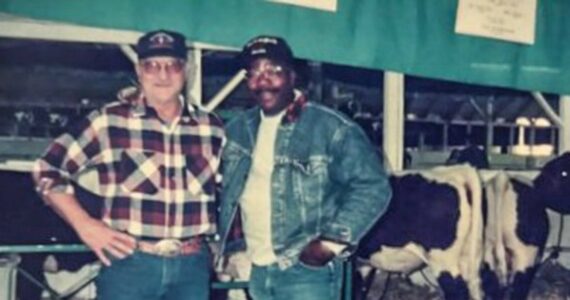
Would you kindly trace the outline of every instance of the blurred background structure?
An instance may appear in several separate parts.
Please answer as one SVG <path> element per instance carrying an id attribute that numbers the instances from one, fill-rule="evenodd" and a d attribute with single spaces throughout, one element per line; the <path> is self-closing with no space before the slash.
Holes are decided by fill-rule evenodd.
<path id="1" fill-rule="evenodd" d="M 79 43 L 30 39 L 0 38 L 0 149 L 0 160 L 23 160 L 35 158 L 49 141 L 58 135 L 77 118 L 114 99 L 118 90 L 126 86 L 136 84 L 132 63 L 118 45 L 95 43 Z M 543 160 L 557 153 L 558 127 L 549 120 L 549 116 L 535 97 L 540 97 L 554 110 L 558 111 L 559 99 L 555 94 L 534 95 L 528 92 L 505 88 L 491 87 L 405 75 L 403 142 L 411 168 L 423 168 L 443 163 L 452 151 L 465 146 L 467 136 L 473 136 L 473 143 L 483 146 L 488 153 L 492 168 L 526 169 L 540 167 Z M 383 126 L 384 110 L 383 71 L 311 61 L 300 61 L 303 72 L 302 85 L 311 95 L 311 99 L 339 109 L 357 121 L 369 135 L 370 139 L 382 150 Z M 236 60 L 237 51 L 202 51 L 201 68 L 201 99 L 212 99 L 239 70 Z M 231 112 L 251 106 L 245 87 L 239 84 L 216 109 L 223 116 L 229 117 Z"/>
<path id="2" fill-rule="evenodd" d="M 243 74 L 236 62 L 237 49 L 248 39 L 261 33 L 284 36 L 302 60 L 302 86 L 314 100 L 341 110 L 360 124 L 386 160 L 389 170 L 422 169 L 444 164 L 452 152 L 465 148 L 467 138 L 485 152 L 491 169 L 527 170 L 531 175 L 553 156 L 570 148 L 570 64 L 570 20 L 566 15 L 570 8 L 570 2 L 563 0 L 538 1 L 531 26 L 534 31 L 533 42 L 524 43 L 460 34 L 455 31 L 458 4 L 469 0 L 440 0 L 436 6 L 421 0 L 324 0 L 318 2 L 332 4 L 327 10 L 309 6 L 317 1 L 294 0 L 266 1 L 222 1 L 200 1 L 102 0 L 89 2 L 66 0 L 2 0 L 0 4 L 0 170 L 0 174 L 8 178 L 0 191 L 3 217 L 26 221 L 38 220 L 20 204 L 26 202 L 44 213 L 49 209 L 37 202 L 26 173 L 31 163 L 45 148 L 48 143 L 81 116 L 113 100 L 119 88 L 134 84 L 132 46 L 142 32 L 159 28 L 182 31 L 189 39 L 189 59 L 195 71 L 187 82 L 187 95 L 195 103 L 216 111 L 226 119 L 235 112 L 251 105 L 242 82 Z M 19 234 L 29 244 L 68 241 L 53 237 L 54 228 L 47 226 L 30 227 L 15 223 L 14 229 L 27 228 L 26 234 Z M 498 7 L 507 15 L 520 18 L 509 10 L 524 1 L 490 1 L 474 1 L 489 11 Z M 563 239 L 552 234 L 549 245 L 570 243 L 570 235 L 564 234 Z M 569 228 L 565 217 L 552 230 L 555 234 Z M 41 232 L 49 232 L 42 236 L 33 236 Z M 570 256 L 565 252 L 567 265 Z"/>

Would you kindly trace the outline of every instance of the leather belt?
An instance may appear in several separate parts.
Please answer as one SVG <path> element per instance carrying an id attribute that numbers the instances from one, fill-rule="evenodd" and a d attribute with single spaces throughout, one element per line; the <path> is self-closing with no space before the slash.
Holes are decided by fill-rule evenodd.
<path id="1" fill-rule="evenodd" d="M 174 257 L 184 255 L 188 255 L 196 253 L 200 250 L 203 241 L 203 237 L 199 236 L 185 240 L 171 239 L 162 239 L 155 242 L 143 241 L 138 241 L 137 249 L 142 252 L 159 256 L 166 257 Z"/>

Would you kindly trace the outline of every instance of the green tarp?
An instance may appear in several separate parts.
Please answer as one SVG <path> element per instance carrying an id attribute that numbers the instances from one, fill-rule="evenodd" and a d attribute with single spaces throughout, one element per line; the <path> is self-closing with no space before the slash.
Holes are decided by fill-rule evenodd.
<path id="1" fill-rule="evenodd" d="M 265 33 L 286 37 L 299 57 L 325 62 L 401 72 L 406 74 L 471 83 L 564 94 L 570 94 L 570 17 L 570 0 L 538 0 L 536 34 L 534 46 L 455 34 L 454 27 L 458 0 L 338 0 L 338 11 L 331 12 L 259 0 L 31 0 L 0 0 L 0 11 L 21 16 L 108 28 L 144 31 L 159 28 L 175 29 L 185 33 L 190 40 L 229 46 L 239 47 L 252 36 Z"/>

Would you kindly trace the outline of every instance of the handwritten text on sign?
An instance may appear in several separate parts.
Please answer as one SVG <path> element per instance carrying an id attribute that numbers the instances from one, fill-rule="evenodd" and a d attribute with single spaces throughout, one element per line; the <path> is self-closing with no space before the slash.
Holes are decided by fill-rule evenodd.
<path id="1" fill-rule="evenodd" d="M 536 12 L 537 0 L 459 0 L 455 30 L 458 33 L 487 37 L 529 44 L 533 44 L 535 39 Z"/>

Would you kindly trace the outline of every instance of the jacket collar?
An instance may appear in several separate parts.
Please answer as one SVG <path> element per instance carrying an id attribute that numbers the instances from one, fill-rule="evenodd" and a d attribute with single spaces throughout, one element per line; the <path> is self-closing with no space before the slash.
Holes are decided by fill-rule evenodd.
<path id="1" fill-rule="evenodd" d="M 302 112 L 306 106 L 307 102 L 306 96 L 300 90 L 294 89 L 295 96 L 295 100 L 287 106 L 285 115 L 282 120 L 282 124 L 288 124 L 296 122 L 299 118 Z"/>
<path id="2" fill-rule="evenodd" d="M 261 120 L 261 116 L 262 112 L 260 106 L 255 107 L 250 109 L 245 112 L 243 120 L 245 121 L 245 126 L 246 130 L 241 133 L 247 135 L 246 140 L 249 141 L 241 146 L 253 148 L 255 144 L 257 133 Z M 281 124 L 284 125 L 294 124 L 300 118 L 301 114 L 308 103 L 304 94 L 298 90 L 295 90 L 295 100 L 287 106 L 285 115 L 283 117 Z"/>
<path id="3" fill-rule="evenodd" d="M 306 96 L 299 90 L 295 89 L 294 92 L 295 100 L 291 103 L 285 108 L 286 111 L 283 117 L 281 124 L 284 125 L 290 124 L 295 122 L 299 119 L 301 114 L 306 106 L 307 102 Z M 260 107 L 256 106 L 255 108 L 251 109 L 248 117 L 250 123 L 253 122 L 256 127 L 259 123 L 262 112 Z"/>

